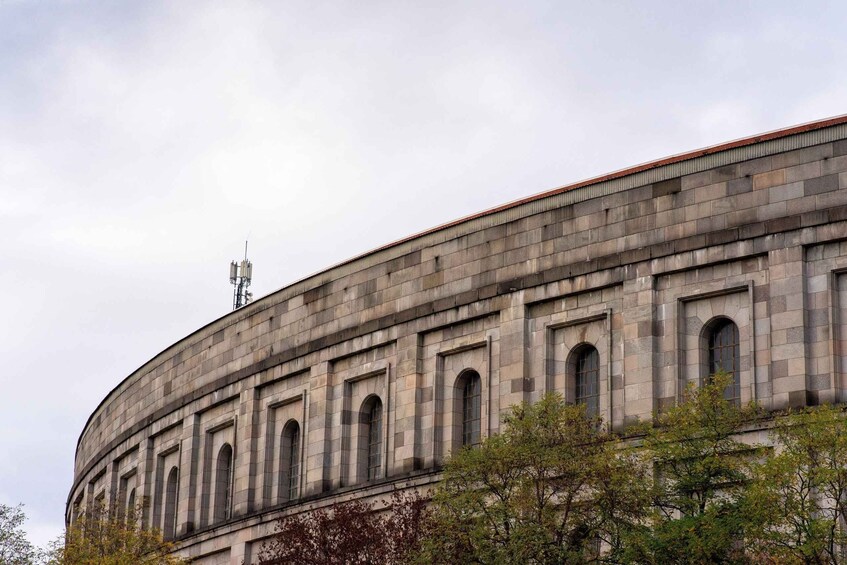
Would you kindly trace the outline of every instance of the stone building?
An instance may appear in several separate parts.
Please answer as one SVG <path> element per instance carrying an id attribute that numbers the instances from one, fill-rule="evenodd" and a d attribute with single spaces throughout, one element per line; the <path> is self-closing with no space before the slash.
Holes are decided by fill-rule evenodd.
<path id="1" fill-rule="evenodd" d="M 396 488 L 414 488 L 437 480 L 439 465 L 452 449 L 498 432 L 501 410 L 554 389 L 573 402 L 583 402 L 618 430 L 675 402 L 688 382 L 698 382 L 719 365 L 733 373 L 734 385 L 727 394 L 741 401 L 755 400 L 770 409 L 844 400 L 847 310 L 847 116 L 790 128 L 656 161 L 510 203 L 379 248 L 291 285 L 216 320 L 169 347 L 120 383 L 97 407 L 80 435 L 66 521 L 95 501 L 122 506 L 143 499 L 151 501 L 143 520 L 181 543 L 181 551 L 204 564 L 252 562 L 277 517 L 351 498 L 376 499 Z"/>

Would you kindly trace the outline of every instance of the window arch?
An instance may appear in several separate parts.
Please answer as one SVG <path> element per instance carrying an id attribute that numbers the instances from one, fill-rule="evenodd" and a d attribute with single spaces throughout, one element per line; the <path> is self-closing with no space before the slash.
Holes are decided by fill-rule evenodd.
<path id="1" fill-rule="evenodd" d="M 169 540 L 174 538 L 176 531 L 177 505 L 178 495 L 178 468 L 175 466 L 171 468 L 166 481 L 165 494 L 164 523 L 163 534 L 165 539 Z M 130 497 L 134 499 L 135 493 L 134 488 Z"/>
<path id="2" fill-rule="evenodd" d="M 595 417 L 599 415 L 599 368 L 600 362 L 599 353 L 595 346 L 584 344 L 574 349 L 571 355 L 571 361 L 569 365 L 570 378 L 573 386 L 573 402 L 577 404 L 584 404 L 586 408 L 586 416 Z"/>
<path id="3" fill-rule="evenodd" d="M 136 489 L 132 488 L 129 494 L 127 501 L 127 506 L 126 511 L 128 516 L 135 518 L 136 516 Z"/>
<path id="4" fill-rule="evenodd" d="M 231 498 L 231 482 L 233 453 L 230 444 L 224 444 L 221 448 L 217 457 L 215 470 L 214 509 L 213 517 L 215 521 L 221 521 L 230 518 Z"/>
<path id="5" fill-rule="evenodd" d="M 290 420 L 283 429 L 280 444 L 280 451 L 281 455 L 279 485 L 278 489 L 280 501 L 284 502 L 298 498 L 299 492 L 300 470 L 300 426 L 296 420 Z"/>
<path id="6" fill-rule="evenodd" d="M 727 386 L 724 392 L 725 399 L 732 402 L 740 403 L 740 381 L 739 377 L 740 365 L 740 337 L 738 327 L 733 321 L 727 318 L 716 318 L 705 325 L 705 343 L 707 350 L 707 378 L 711 379 L 715 374 L 721 371 L 728 373 L 731 377 L 731 381 Z"/>
<path id="7" fill-rule="evenodd" d="M 360 476 L 367 480 L 372 480 L 380 477 L 382 473 L 383 429 L 382 414 L 382 403 L 378 396 L 373 395 L 365 400 L 360 411 L 359 456 L 359 462 Z"/>
<path id="8" fill-rule="evenodd" d="M 481 379 L 479 373 L 474 370 L 465 370 L 460 375 L 456 382 L 457 411 L 460 419 L 456 424 L 461 423 L 461 447 L 478 445 L 481 440 Z"/>

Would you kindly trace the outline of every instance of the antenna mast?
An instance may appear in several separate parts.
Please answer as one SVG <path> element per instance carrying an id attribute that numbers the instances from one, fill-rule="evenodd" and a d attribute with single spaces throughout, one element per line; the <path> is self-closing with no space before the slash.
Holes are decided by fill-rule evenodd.
<path id="1" fill-rule="evenodd" d="M 247 257 L 247 241 L 245 241 L 245 248 L 244 259 L 239 263 L 235 261 L 231 261 L 230 266 L 230 283 L 234 285 L 233 306 L 233 311 L 249 303 L 252 298 L 252 293 L 247 290 L 251 284 L 252 274 L 252 264 Z"/>

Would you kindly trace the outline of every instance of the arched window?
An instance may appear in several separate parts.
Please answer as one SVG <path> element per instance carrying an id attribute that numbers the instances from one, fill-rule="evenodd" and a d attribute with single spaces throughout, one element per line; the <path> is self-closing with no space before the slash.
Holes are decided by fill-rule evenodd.
<path id="1" fill-rule="evenodd" d="M 167 478 L 165 492 L 164 526 L 163 533 L 165 539 L 170 540 L 175 536 L 176 530 L 177 505 L 178 493 L 178 469 L 175 465 L 170 471 Z M 130 497 L 134 498 L 134 489 Z"/>
<path id="2" fill-rule="evenodd" d="M 281 438 L 280 450 L 281 456 L 279 493 L 281 502 L 296 499 L 299 493 L 300 467 L 300 427 L 296 420 L 290 420 L 283 430 Z"/>
<path id="3" fill-rule="evenodd" d="M 574 350 L 571 368 L 574 390 L 573 400 L 577 404 L 584 404 L 586 408 L 586 415 L 593 418 L 599 414 L 599 354 L 597 349 L 590 345 L 584 345 Z"/>
<path id="4" fill-rule="evenodd" d="M 221 448 L 217 456 L 215 472 L 214 507 L 214 512 L 213 516 L 215 521 L 221 521 L 230 518 L 231 496 L 232 452 L 232 447 L 228 444 L 224 444 Z"/>
<path id="5" fill-rule="evenodd" d="M 461 399 L 461 446 L 472 446 L 480 444 L 481 416 L 481 380 L 479 374 L 473 370 L 467 370 L 462 373 L 457 381 L 457 393 Z"/>
<path id="6" fill-rule="evenodd" d="M 364 477 L 368 480 L 380 478 L 382 469 L 383 430 L 382 421 L 382 403 L 378 397 L 372 395 L 363 405 L 360 414 L 360 434 L 359 441 L 364 444 L 364 449 L 360 449 L 360 468 L 364 467 Z"/>
<path id="7" fill-rule="evenodd" d="M 732 378 L 724 393 L 725 400 L 740 403 L 740 385 L 739 378 L 740 362 L 739 331 L 737 325 L 727 318 L 719 318 L 706 325 L 706 332 L 708 352 L 708 377 L 710 378 L 719 372 L 728 373 Z"/>
<path id="8" fill-rule="evenodd" d="M 130 492 L 127 501 L 127 515 L 134 518 L 136 517 L 136 490 L 134 487 Z"/>
<path id="9" fill-rule="evenodd" d="M 135 512 L 135 489 L 132 489 L 129 493 L 126 502 L 126 509 L 128 513 Z"/>

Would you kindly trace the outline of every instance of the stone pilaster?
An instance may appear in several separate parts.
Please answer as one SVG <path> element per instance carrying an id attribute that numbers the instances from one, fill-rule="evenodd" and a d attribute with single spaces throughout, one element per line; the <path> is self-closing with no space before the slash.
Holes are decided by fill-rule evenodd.
<path id="1" fill-rule="evenodd" d="M 771 367 L 773 402 L 773 408 L 800 407 L 809 404 L 806 370 L 805 328 L 804 324 L 805 310 L 803 291 L 803 252 L 800 246 L 776 249 L 769 252 L 771 341 Z"/>
<path id="2" fill-rule="evenodd" d="M 180 457 L 180 471 L 179 490 L 177 508 L 177 524 L 176 531 L 178 536 L 187 534 L 195 530 L 198 525 L 196 504 L 199 475 L 200 421 L 199 415 L 183 419 L 183 427 Z"/>
<path id="3" fill-rule="evenodd" d="M 653 276 L 648 273 L 641 274 L 635 266 L 628 266 L 623 286 L 623 313 L 624 355 L 623 370 L 624 392 L 624 412 L 623 417 L 625 426 L 638 420 L 649 421 L 658 409 L 658 403 L 654 395 L 654 342 L 653 329 L 654 303 Z"/>
<path id="4" fill-rule="evenodd" d="M 244 390 L 240 393 L 239 416 L 236 422 L 237 426 L 235 433 L 237 451 L 234 459 L 232 513 L 233 517 L 244 515 L 253 510 L 256 488 L 256 482 L 257 440 L 259 432 L 259 414 L 258 389 L 252 387 Z"/>
<path id="5" fill-rule="evenodd" d="M 394 380 L 391 386 L 394 393 L 392 408 L 394 412 L 393 465 L 389 470 L 390 473 L 401 473 L 421 468 L 422 460 L 417 448 L 420 440 L 420 416 L 419 381 L 421 350 L 420 338 L 416 333 L 397 339 L 397 364 L 393 368 Z"/>
<path id="6" fill-rule="evenodd" d="M 332 424 L 331 404 L 332 397 L 329 362 L 323 361 L 315 366 L 310 385 L 310 400 L 308 412 L 308 457 L 305 463 L 306 485 L 304 496 L 321 493 L 330 488 L 330 478 L 332 461 L 331 440 L 330 428 Z"/>
<path id="7" fill-rule="evenodd" d="M 536 388 L 540 389 L 544 386 L 539 382 L 537 387 L 535 379 L 528 375 L 529 351 L 526 311 L 523 292 L 515 292 L 510 295 L 510 304 L 500 312 L 500 356 L 499 375 L 501 384 L 500 391 L 500 406 L 509 406 L 517 404 L 529 399 L 531 394 Z M 544 379 L 544 375 L 537 375 L 539 381 Z"/>

